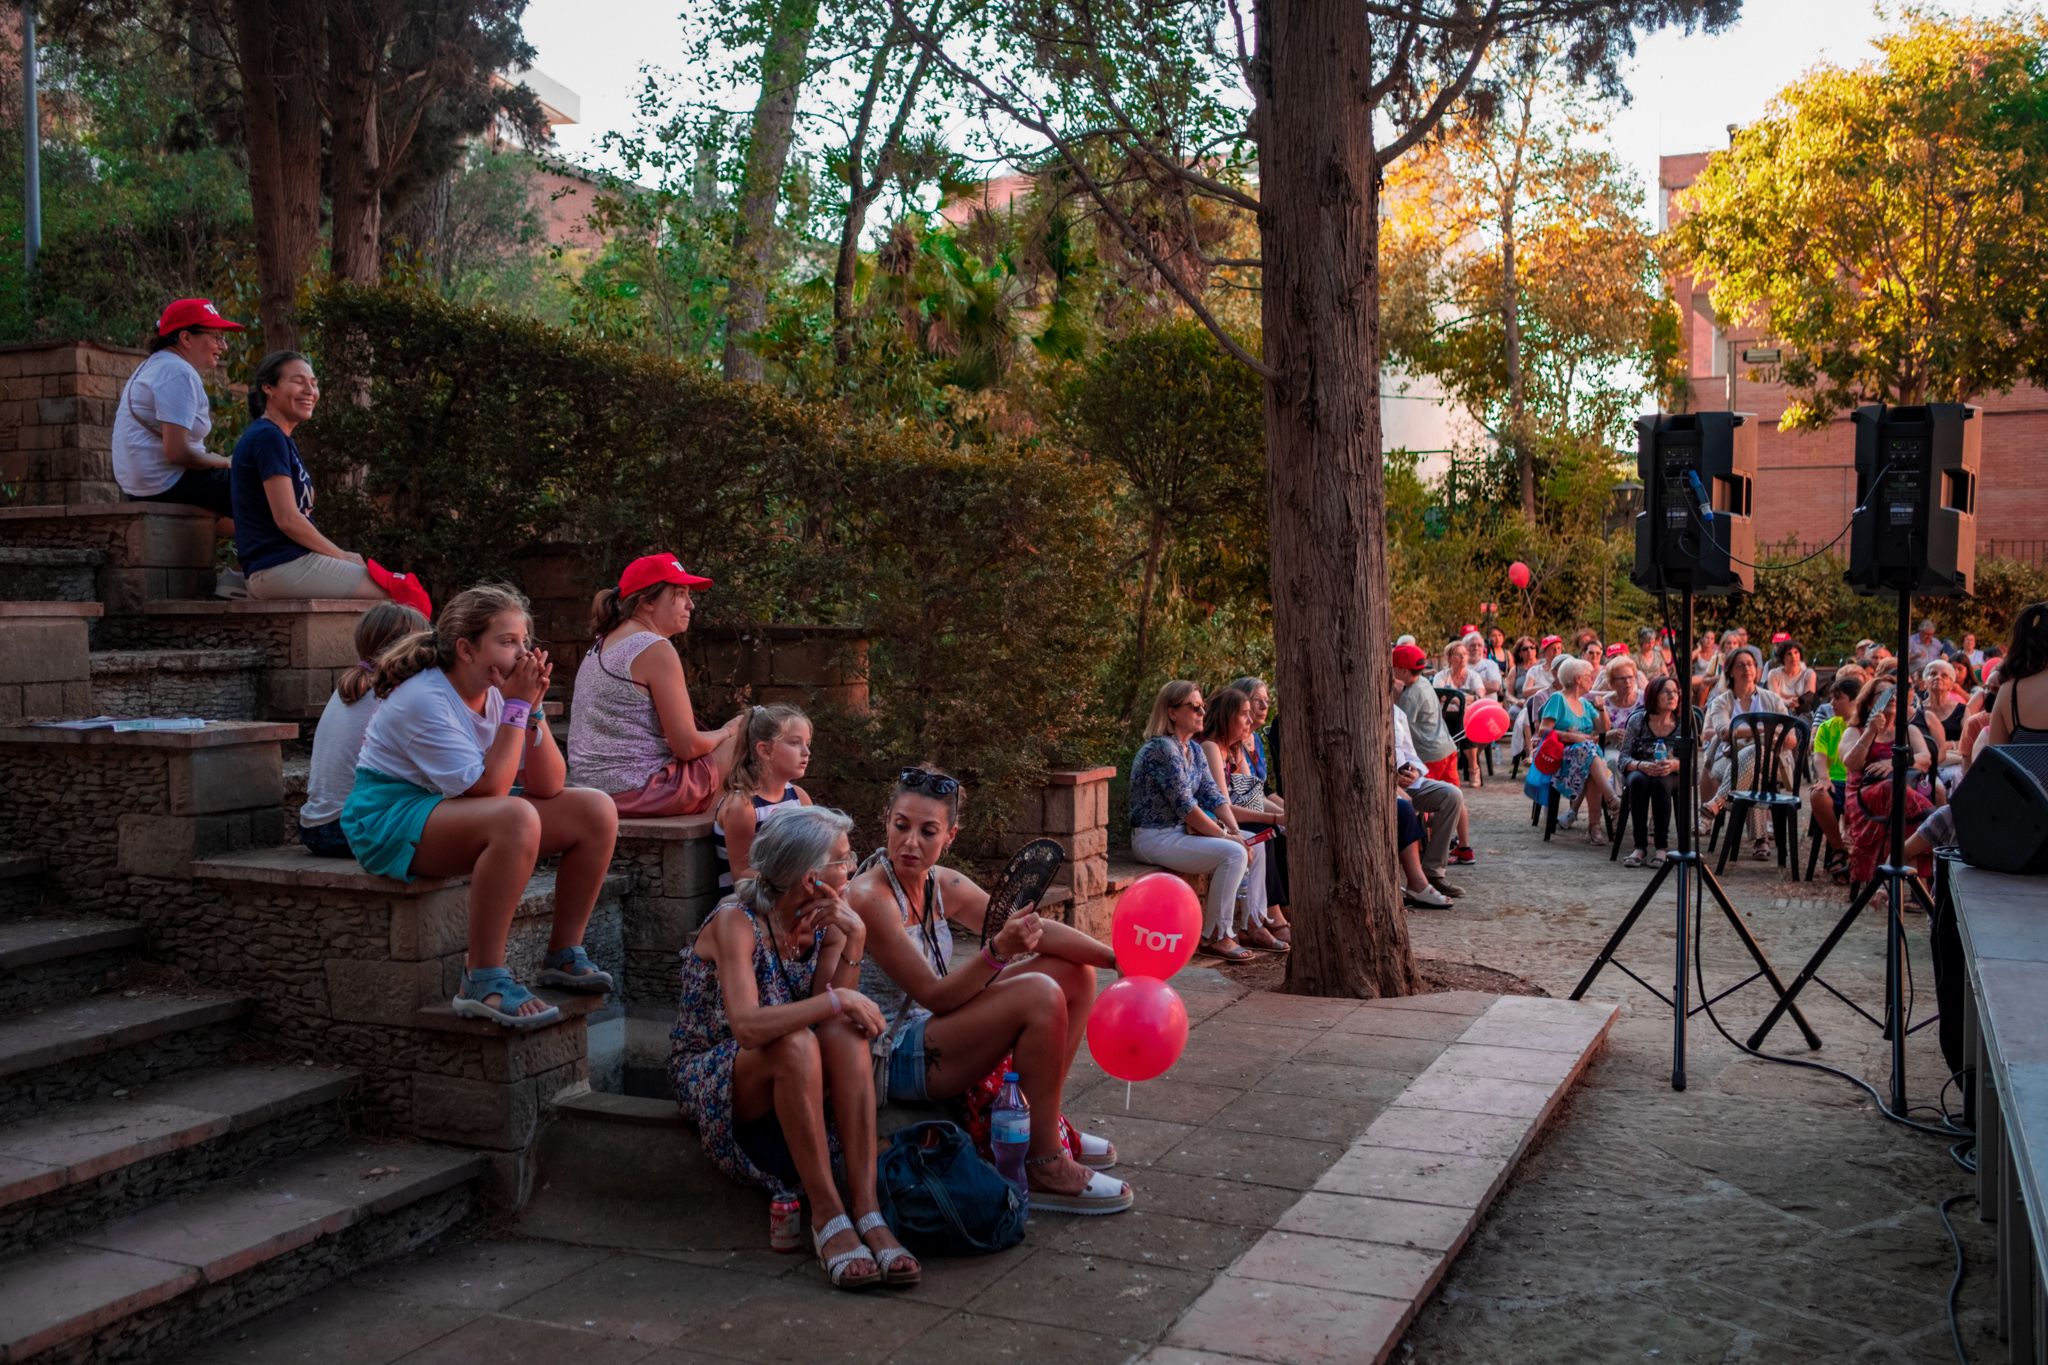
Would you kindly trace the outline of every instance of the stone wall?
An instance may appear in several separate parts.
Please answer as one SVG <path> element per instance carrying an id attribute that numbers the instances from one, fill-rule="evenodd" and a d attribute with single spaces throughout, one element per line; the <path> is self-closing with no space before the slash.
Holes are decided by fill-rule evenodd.
<path id="1" fill-rule="evenodd" d="M 626 878 L 622 998 L 629 1007 L 645 1006 L 674 1007 L 680 987 L 678 959 L 718 899 L 717 876 L 712 851 L 710 815 L 651 820 L 622 820 L 612 864 L 613 873 Z"/>
<path id="2" fill-rule="evenodd" d="M 110 347 L 88 342 L 62 342 L 0 346 L 0 503 L 100 503 L 118 501 L 121 495 L 114 482 L 111 458 L 111 430 L 122 385 L 145 355 L 142 350 Z"/>
<path id="3" fill-rule="evenodd" d="M 27 721 L 84 717 L 93 714 L 89 662 L 89 623 L 100 613 L 97 605 L 65 603 L 0 603 L 0 726 Z"/>
<path id="4" fill-rule="evenodd" d="M 1005 849 L 1014 849 L 1035 838 L 1051 838 L 1067 853 L 1056 885 L 1066 888 L 1072 896 L 1071 923 L 1092 935 L 1107 940 L 1111 905 L 1108 882 L 1108 787 L 1116 771 L 1112 766 L 1050 773 L 1044 786 L 1021 801 L 1005 838 Z"/>

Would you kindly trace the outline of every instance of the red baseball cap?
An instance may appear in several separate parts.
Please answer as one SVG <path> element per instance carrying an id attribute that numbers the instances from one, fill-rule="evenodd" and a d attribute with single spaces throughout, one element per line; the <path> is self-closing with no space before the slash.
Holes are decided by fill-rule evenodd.
<path id="1" fill-rule="evenodd" d="M 168 305 L 160 317 L 157 332 L 158 336 L 167 336 L 186 327 L 227 331 L 243 331 L 243 325 L 222 316 L 212 301 L 204 298 L 187 298 L 177 300 Z"/>
<path id="2" fill-rule="evenodd" d="M 640 557 L 627 566 L 619 579 L 618 590 L 621 596 L 629 596 L 659 584 L 668 583 L 691 588 L 707 588 L 713 585 L 712 579 L 688 573 L 675 556 L 669 553 L 658 553 Z"/>
<path id="3" fill-rule="evenodd" d="M 1394 667 L 1412 671 L 1420 671 L 1426 666 L 1427 657 L 1421 648 L 1413 644 L 1396 646 L 1392 652 L 1391 661 Z"/>
<path id="4" fill-rule="evenodd" d="M 1555 644 L 1562 644 L 1561 637 L 1554 634 L 1549 634 L 1542 637 L 1539 642 L 1539 648 L 1543 648 Z"/>
<path id="5" fill-rule="evenodd" d="M 1479 628 L 1475 625 L 1469 624 L 1462 627 L 1460 633 L 1461 637 L 1479 633 Z"/>
<path id="6" fill-rule="evenodd" d="M 410 574 L 392 571 L 373 560 L 365 559 L 365 569 L 374 584 L 384 591 L 394 602 L 411 607 L 430 619 L 433 613 L 431 598 L 418 579 Z"/>
<path id="7" fill-rule="evenodd" d="M 1627 653 L 1628 649 L 1625 643 L 1618 642 L 1607 645 L 1604 657 L 1611 658 Z"/>

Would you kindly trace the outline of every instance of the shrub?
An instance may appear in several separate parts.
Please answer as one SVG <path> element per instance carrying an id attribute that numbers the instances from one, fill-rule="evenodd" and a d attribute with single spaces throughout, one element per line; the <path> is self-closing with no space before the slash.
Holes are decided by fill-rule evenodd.
<path id="1" fill-rule="evenodd" d="M 314 300 L 311 317 L 327 400 L 303 441 L 321 496 L 321 521 L 346 545 L 421 574 L 440 593 L 490 575 L 515 576 L 520 552 L 545 543 L 583 546 L 593 592 L 635 554 L 670 548 L 718 583 L 701 604 L 707 625 L 785 621 L 860 625 L 870 636 L 871 714 L 820 718 L 821 767 L 833 778 L 825 797 L 872 818 L 886 777 L 907 760 L 941 761 L 977 787 L 970 833 L 985 842 L 1015 794 L 1052 765 L 1101 753 L 1094 681 L 1117 642 L 1115 564 L 1122 557 L 1104 476 L 1051 445 L 950 446 L 922 428 L 866 422 L 756 386 L 732 385 L 620 346 L 574 339 L 541 324 L 403 289 L 333 289 Z"/>

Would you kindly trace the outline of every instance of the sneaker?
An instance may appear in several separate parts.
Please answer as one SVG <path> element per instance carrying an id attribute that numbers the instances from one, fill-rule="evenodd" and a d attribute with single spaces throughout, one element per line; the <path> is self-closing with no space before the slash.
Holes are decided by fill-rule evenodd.
<path id="1" fill-rule="evenodd" d="M 242 600 L 250 597 L 245 577 L 240 571 L 223 569 L 216 572 L 216 585 L 214 597 L 224 600 Z"/>
<path id="2" fill-rule="evenodd" d="M 1443 896 L 1454 899 L 1462 897 L 1465 893 L 1463 889 L 1445 880 L 1441 876 L 1429 875 L 1428 880 L 1430 886 Z"/>
<path id="3" fill-rule="evenodd" d="M 1476 853 L 1468 846 L 1461 845 L 1451 851 L 1449 857 L 1451 863 L 1463 866 L 1468 866 L 1476 863 Z"/>
<path id="4" fill-rule="evenodd" d="M 1556 829 L 1569 829 L 1577 820 L 1579 813 L 1578 809 L 1574 807 L 1561 812 L 1556 821 Z"/>
<path id="5" fill-rule="evenodd" d="M 1404 901 L 1407 905 L 1416 908 L 1449 909 L 1452 902 L 1433 887 L 1426 887 L 1421 890 L 1403 888 Z"/>

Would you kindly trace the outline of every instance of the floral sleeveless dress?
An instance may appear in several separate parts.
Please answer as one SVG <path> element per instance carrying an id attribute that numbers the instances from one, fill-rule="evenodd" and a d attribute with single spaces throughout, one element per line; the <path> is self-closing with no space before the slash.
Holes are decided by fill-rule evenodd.
<path id="1" fill-rule="evenodd" d="M 682 951 L 682 996 L 672 1038 L 670 1073 L 681 1111 L 697 1125 L 705 1152 L 716 1166 L 737 1182 L 759 1186 L 779 1195 L 797 1195 L 801 1189 L 757 1164 L 738 1138 L 733 1105 L 734 1063 L 740 1049 L 727 1019 L 715 964 L 687 948 Z M 712 912 L 744 914 L 754 932 L 752 967 L 762 1006 L 790 1004 L 809 997 L 823 931 L 818 931 L 803 959 L 778 959 L 753 912 L 734 900 L 726 900 Z M 827 1133 L 835 1159 L 839 1148 L 827 1114 Z"/>

